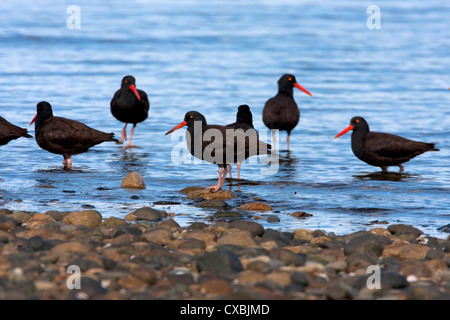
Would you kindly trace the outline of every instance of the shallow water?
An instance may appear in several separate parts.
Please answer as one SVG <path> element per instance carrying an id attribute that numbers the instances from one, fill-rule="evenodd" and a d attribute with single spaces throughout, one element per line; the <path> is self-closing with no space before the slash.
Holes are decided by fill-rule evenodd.
<path id="1" fill-rule="evenodd" d="M 88 153 L 73 157 L 73 171 L 62 170 L 62 156 L 51 154 L 39 148 L 33 139 L 20 139 L 0 148 L 0 201 L 3 208 L 40 211 L 94 208 L 106 216 L 123 217 L 134 209 L 147 205 L 175 213 L 175 220 L 183 226 L 195 220 L 209 222 L 216 210 L 195 208 L 178 191 L 187 186 L 209 186 L 217 181 L 217 166 L 208 164 L 177 164 L 172 161 L 171 153 L 179 143 L 184 130 L 177 135 L 165 136 L 165 132 L 183 120 L 186 111 L 195 110 L 202 112 L 210 123 L 225 124 L 234 122 L 238 104 L 247 104 L 252 108 L 255 128 L 264 129 L 261 117 L 264 102 L 276 93 L 276 81 L 285 72 L 295 73 L 298 82 L 312 93 L 312 98 L 297 90 L 294 96 L 301 109 L 301 120 L 291 137 L 291 153 L 286 152 L 285 132 L 280 133 L 281 157 L 279 169 L 275 175 L 263 176 L 261 163 L 247 163 L 242 166 L 242 181 L 228 180 L 225 187 L 239 196 L 229 204 L 238 205 L 259 196 L 275 209 L 261 215 L 264 226 L 276 229 L 316 228 L 340 234 L 380 226 L 373 221 L 414 224 L 430 235 L 445 237 L 437 228 L 450 222 L 450 170 L 448 164 L 450 140 L 450 71 L 449 4 L 441 1 L 376 1 L 381 10 L 381 29 L 369 30 L 366 25 L 368 2 L 341 1 L 207 1 L 110 1 L 106 4 L 82 0 L 76 1 L 81 13 L 80 29 L 69 29 L 67 25 L 69 1 L 44 1 L 7 0 L 0 3 L 0 115 L 19 126 L 27 127 L 34 115 L 36 103 L 43 100 L 50 102 L 56 115 L 78 120 L 98 129 L 119 135 L 123 124 L 112 118 L 109 103 L 123 76 L 131 73 L 137 80 L 137 87 L 150 94 L 150 118 L 137 126 L 134 142 L 141 147 L 125 154 L 112 142 L 93 147 Z M 405 164 L 405 174 L 398 174 L 393 166 L 387 176 L 355 158 L 350 149 L 350 134 L 333 139 L 357 115 L 364 116 L 374 131 L 389 132 L 413 139 L 436 143 L 440 151 L 424 154 Z M 144 178 L 148 188 L 138 191 L 119 188 L 122 179 L 129 171 L 138 171 Z M 290 216 L 293 211 L 305 211 L 314 215 L 304 220 Z M 265 218 L 274 213 L 281 222 L 267 223 Z M 180 204 L 160 205 L 157 201 L 169 201 Z M 256 214 L 247 214 L 244 218 L 253 219 Z"/>

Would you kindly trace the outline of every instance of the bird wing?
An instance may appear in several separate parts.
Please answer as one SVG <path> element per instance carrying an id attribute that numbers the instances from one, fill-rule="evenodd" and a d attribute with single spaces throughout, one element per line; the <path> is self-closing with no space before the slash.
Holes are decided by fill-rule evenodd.
<path id="1" fill-rule="evenodd" d="M 367 136 L 365 145 L 370 147 L 371 151 L 381 157 L 394 158 L 405 158 L 409 159 L 412 157 L 422 153 L 431 149 L 432 144 L 425 143 L 412 140 L 395 135 L 387 133 L 370 132 Z"/>

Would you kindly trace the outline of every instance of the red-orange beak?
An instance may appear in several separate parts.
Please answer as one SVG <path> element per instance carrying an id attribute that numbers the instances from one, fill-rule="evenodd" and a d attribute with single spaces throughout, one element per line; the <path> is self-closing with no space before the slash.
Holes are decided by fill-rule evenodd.
<path id="1" fill-rule="evenodd" d="M 140 96 L 134 84 L 133 84 L 129 86 L 130 90 L 134 93 L 138 100 L 141 100 Z"/>
<path id="2" fill-rule="evenodd" d="M 177 130 L 186 125 L 188 124 L 186 123 L 188 122 L 185 121 L 181 122 L 181 123 L 177 125 L 166 133 L 165 135 L 167 135 Z"/>
<path id="3" fill-rule="evenodd" d="M 350 125 L 348 127 L 343 130 L 338 134 L 335 137 L 335 139 L 343 135 L 349 131 L 354 129 L 354 126 Z"/>
<path id="4" fill-rule="evenodd" d="M 311 96 L 313 95 L 307 90 L 303 87 L 297 83 L 295 83 L 294 86 L 305 93 Z"/>
<path id="5" fill-rule="evenodd" d="M 32 120 L 29 125 L 31 126 L 35 121 L 37 117 L 37 112 L 36 114 Z"/>

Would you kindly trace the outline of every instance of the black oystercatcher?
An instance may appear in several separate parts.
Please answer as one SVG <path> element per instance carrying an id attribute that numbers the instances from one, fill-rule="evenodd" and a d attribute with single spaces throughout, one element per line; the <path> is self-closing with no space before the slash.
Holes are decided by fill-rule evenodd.
<path id="1" fill-rule="evenodd" d="M 0 147 L 1 145 L 5 145 L 8 143 L 12 140 L 17 139 L 21 137 L 32 138 L 32 136 L 28 134 L 28 133 L 27 129 L 24 129 L 17 126 L 11 123 L 2 117 L 0 117 Z"/>
<path id="2" fill-rule="evenodd" d="M 403 173 L 404 169 L 402 164 L 423 153 L 429 151 L 440 151 L 436 149 L 434 143 L 427 143 L 410 140 L 393 134 L 385 133 L 371 132 L 368 124 L 364 118 L 360 117 L 353 117 L 350 122 L 349 126 L 338 134 L 335 138 L 339 137 L 351 130 L 353 130 L 351 138 L 351 142 L 352 150 L 356 157 L 361 160 L 372 166 L 381 167 L 383 172 L 386 172 L 389 166 L 398 166 Z"/>
<path id="3" fill-rule="evenodd" d="M 42 101 L 37 104 L 37 113 L 29 125 L 35 122 L 35 138 L 38 145 L 43 149 L 52 153 L 63 155 L 64 159 L 63 164 L 65 168 L 71 168 L 72 161 L 70 156 L 82 153 L 87 152 L 89 148 L 106 141 L 111 141 L 120 142 L 113 137 L 115 133 L 107 133 L 91 128 L 80 122 L 74 120 L 53 116 L 52 107 L 48 102 Z"/>
<path id="4" fill-rule="evenodd" d="M 190 111 L 185 114 L 184 121 L 173 128 L 166 133 L 167 135 L 180 128 L 187 125 L 186 138 L 187 147 L 191 154 L 197 158 L 207 162 L 217 164 L 219 168 L 218 184 L 205 189 L 213 189 L 214 192 L 222 189 L 227 173 L 227 165 L 244 161 L 250 156 L 270 153 L 270 145 L 258 140 L 256 135 L 245 134 L 243 130 L 236 130 L 227 126 L 215 125 L 208 125 L 205 118 L 201 113 L 194 111 Z"/>
<path id="5" fill-rule="evenodd" d="M 278 81 L 278 91 L 277 95 L 269 99 L 265 104 L 263 111 L 263 123 L 270 129 L 277 129 L 281 131 L 287 131 L 287 149 L 289 152 L 290 138 L 290 133 L 295 128 L 299 121 L 300 117 L 300 111 L 293 97 L 293 88 L 295 87 L 307 94 L 313 96 L 310 92 L 297 83 L 295 76 L 291 74 L 284 74 Z M 275 139 L 273 131 L 273 140 Z"/>
<path id="6" fill-rule="evenodd" d="M 123 77 L 120 89 L 116 91 L 110 103 L 111 111 L 112 115 L 118 120 L 125 123 L 122 131 L 120 143 L 122 143 L 127 139 L 126 128 L 128 123 L 132 123 L 133 125 L 131 132 L 129 141 L 127 145 L 122 148 L 125 149 L 139 146 L 132 145 L 132 140 L 137 123 L 142 122 L 147 119 L 150 104 L 147 95 L 144 91 L 136 89 L 135 79 L 132 75 L 128 75 Z"/>
<path id="7" fill-rule="evenodd" d="M 236 115 L 236 122 L 227 125 L 227 127 L 229 127 L 235 129 L 241 129 L 245 132 L 249 133 L 254 131 L 255 134 L 258 135 L 253 125 L 253 119 L 252 114 L 248 105 L 241 105 L 238 107 L 238 111 Z M 237 171 L 238 179 L 240 179 L 240 171 L 241 163 L 237 162 Z M 229 175 L 230 173 L 230 178 L 232 178 L 231 171 L 231 165 L 228 165 Z"/>

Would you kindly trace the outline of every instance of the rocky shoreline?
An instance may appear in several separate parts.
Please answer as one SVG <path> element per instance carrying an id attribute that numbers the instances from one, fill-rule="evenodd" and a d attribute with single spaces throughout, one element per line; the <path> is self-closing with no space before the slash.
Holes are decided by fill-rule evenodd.
<path id="1" fill-rule="evenodd" d="M 442 239 L 426 236 L 414 226 L 393 224 L 344 235 L 338 235 L 320 230 L 299 229 L 283 232 L 264 227 L 256 221 L 245 221 L 228 216 L 211 223 L 193 223 L 187 227 L 181 227 L 176 221 L 176 215 L 144 206 L 122 219 L 116 217 L 106 218 L 94 210 L 68 212 L 50 211 L 43 213 L 0 209 L 0 300 L 61 300 L 76 299 L 129 300 L 134 299 L 157 300 L 366 300 L 381 299 L 410 300 L 450 299 L 450 236 Z M 197 204 L 219 206 L 221 192 L 213 195 L 193 189 L 184 193 Z M 248 204 L 243 210 L 265 210 L 265 203 Z"/>

